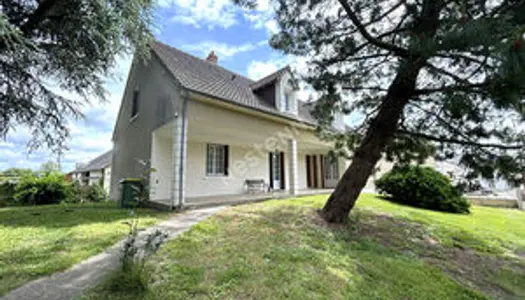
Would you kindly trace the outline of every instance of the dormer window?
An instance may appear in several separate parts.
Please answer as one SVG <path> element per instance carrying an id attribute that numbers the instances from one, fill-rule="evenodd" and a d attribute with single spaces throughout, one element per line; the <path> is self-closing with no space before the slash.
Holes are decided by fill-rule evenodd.
<path id="1" fill-rule="evenodd" d="M 298 85 L 294 79 L 289 67 L 285 67 L 272 74 L 269 75 L 251 84 L 251 87 L 254 93 L 263 100 L 283 113 L 298 115 L 298 107 L 296 93 L 298 89 Z"/>

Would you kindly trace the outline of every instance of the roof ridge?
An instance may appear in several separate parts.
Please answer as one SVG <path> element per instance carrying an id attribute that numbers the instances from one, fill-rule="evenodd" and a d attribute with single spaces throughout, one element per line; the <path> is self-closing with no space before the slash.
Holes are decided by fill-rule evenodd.
<path id="1" fill-rule="evenodd" d="M 192 54 L 186 52 L 176 47 L 167 44 L 155 39 L 153 42 L 159 44 L 160 46 L 167 47 L 180 53 L 192 59 L 198 60 L 216 68 L 217 68 L 232 74 L 233 75 L 238 76 L 246 80 L 251 82 L 250 84 L 254 83 L 255 81 L 241 74 L 237 73 L 222 66 L 218 64 L 210 62 L 205 59 L 200 58 Z"/>

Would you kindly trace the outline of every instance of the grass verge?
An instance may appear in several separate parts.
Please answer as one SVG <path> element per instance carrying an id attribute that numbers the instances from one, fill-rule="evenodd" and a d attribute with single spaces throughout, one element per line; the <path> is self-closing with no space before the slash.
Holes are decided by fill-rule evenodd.
<path id="1" fill-rule="evenodd" d="M 42 276 L 47 275 L 66 269 L 112 245 L 125 236 L 129 228 L 121 222 L 130 219 L 129 210 L 118 209 L 114 202 L 107 203 L 74 205 L 51 205 L 41 206 L 0 208 L 0 273 L 0 296 L 17 287 Z M 151 225 L 164 218 L 167 214 L 148 210 L 139 210 L 141 227 Z"/>

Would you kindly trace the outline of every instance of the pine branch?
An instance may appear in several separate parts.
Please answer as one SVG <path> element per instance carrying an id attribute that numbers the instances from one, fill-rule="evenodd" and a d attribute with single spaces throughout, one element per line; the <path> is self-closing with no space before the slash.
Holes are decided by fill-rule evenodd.
<path id="1" fill-rule="evenodd" d="M 382 20 L 389 15 L 394 11 L 398 9 L 401 5 L 406 4 L 406 0 L 401 0 L 385 12 L 379 16 L 375 18 L 364 24 L 362 25 L 365 27 L 366 27 L 377 22 Z"/>
<path id="2" fill-rule="evenodd" d="M 462 54 L 458 53 L 445 53 L 447 54 L 442 53 L 438 53 L 434 56 L 442 58 L 454 60 L 455 59 L 460 59 L 471 62 L 472 63 L 476 63 L 481 65 L 484 64 L 484 61 L 477 59 L 477 58 Z"/>
<path id="3" fill-rule="evenodd" d="M 456 92 L 460 91 L 465 92 L 475 92 L 475 89 L 478 89 L 486 87 L 489 85 L 487 81 L 482 83 L 462 85 L 445 85 L 441 87 L 437 88 L 429 88 L 417 89 L 414 91 L 414 95 L 427 95 L 435 93 Z"/>
<path id="4" fill-rule="evenodd" d="M 345 11 L 352 22 L 357 28 L 361 35 L 370 43 L 380 48 L 393 52 L 397 55 L 403 57 L 408 57 L 409 53 L 407 49 L 402 48 L 392 44 L 386 43 L 374 37 L 367 31 L 365 26 L 361 23 L 357 16 L 350 6 L 346 0 L 339 0 L 339 2 Z"/>
<path id="5" fill-rule="evenodd" d="M 28 16 L 27 20 L 20 28 L 24 35 L 28 35 L 31 31 L 38 27 L 41 21 L 45 19 L 48 12 L 55 6 L 56 0 L 45 0 L 40 2 L 36 10 L 32 14 Z"/>
<path id="6" fill-rule="evenodd" d="M 353 55 L 348 55 L 341 57 L 337 57 L 325 58 L 319 61 L 315 61 L 314 63 L 319 65 L 320 66 L 328 66 L 340 63 L 347 62 L 354 62 L 366 60 L 383 57 L 386 57 L 390 55 L 389 53 L 379 53 L 375 54 L 360 56 L 352 58 L 349 58 Z"/>
<path id="7" fill-rule="evenodd" d="M 422 133 L 411 132 L 406 130 L 398 129 L 397 133 L 410 136 L 424 139 L 429 141 L 433 141 L 443 143 L 448 143 L 461 145 L 466 146 L 473 146 L 479 148 L 494 148 L 504 150 L 516 150 L 525 149 L 525 145 L 507 145 L 491 143 L 481 143 L 470 141 L 461 140 L 453 138 L 442 137 L 438 137 Z"/>
<path id="8" fill-rule="evenodd" d="M 355 91 L 366 90 L 373 91 L 386 92 L 389 90 L 384 88 L 383 88 L 380 86 L 363 87 L 343 86 L 342 85 L 342 89 L 345 90 Z"/>
<path id="9" fill-rule="evenodd" d="M 469 85 L 470 83 L 469 81 L 458 76 L 457 75 L 440 68 L 435 66 L 429 62 L 428 62 L 424 65 L 437 73 L 444 75 L 453 79 L 458 82 L 460 82 L 465 85 Z"/>

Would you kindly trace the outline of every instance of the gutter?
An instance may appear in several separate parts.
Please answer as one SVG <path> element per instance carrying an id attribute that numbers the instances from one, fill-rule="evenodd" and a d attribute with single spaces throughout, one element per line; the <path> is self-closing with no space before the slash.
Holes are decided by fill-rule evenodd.
<path id="1" fill-rule="evenodd" d="M 187 122 L 186 118 L 187 112 L 187 107 L 188 97 L 187 93 L 184 93 L 182 107 L 182 113 L 181 115 L 182 119 L 180 147 L 181 155 L 180 155 L 179 178 L 180 178 L 179 183 L 179 198 L 177 208 L 182 208 L 183 204 L 184 189 L 184 160 L 186 156 L 184 155 L 185 151 L 187 134 L 186 129 Z"/>

